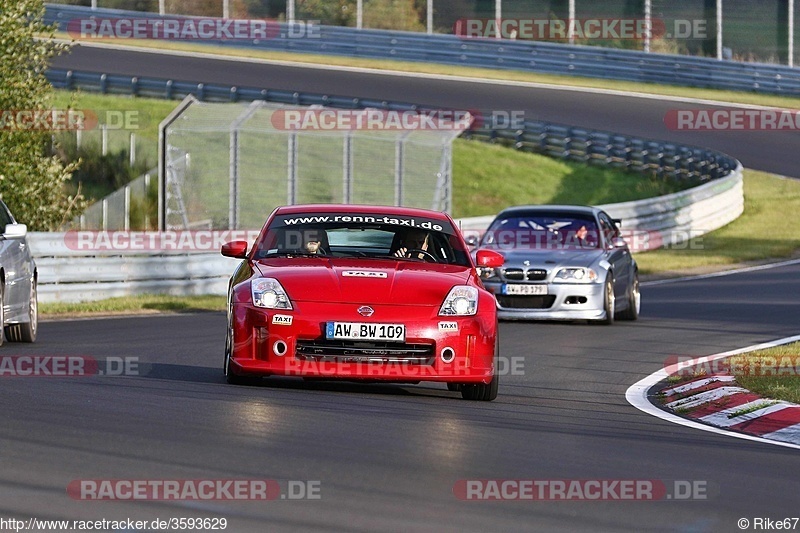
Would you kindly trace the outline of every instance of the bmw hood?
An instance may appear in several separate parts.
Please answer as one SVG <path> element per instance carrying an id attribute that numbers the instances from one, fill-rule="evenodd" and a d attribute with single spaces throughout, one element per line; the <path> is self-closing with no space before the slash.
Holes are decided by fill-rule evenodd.
<path id="1" fill-rule="evenodd" d="M 256 262 L 257 270 L 265 277 L 272 277 L 279 281 L 292 301 L 305 302 L 329 302 L 366 304 L 385 303 L 397 305 L 440 306 L 453 286 L 468 283 L 469 268 L 461 266 L 399 261 L 363 260 L 349 260 L 322 258 L 271 258 Z"/>

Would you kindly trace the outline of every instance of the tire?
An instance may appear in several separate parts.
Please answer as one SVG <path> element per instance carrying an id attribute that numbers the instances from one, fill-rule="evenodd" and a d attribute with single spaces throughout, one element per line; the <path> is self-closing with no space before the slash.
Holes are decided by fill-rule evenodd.
<path id="1" fill-rule="evenodd" d="M 460 391 L 462 385 L 458 383 L 447 383 L 447 387 L 449 391 L 456 392 Z"/>
<path id="2" fill-rule="evenodd" d="M 4 341 L 5 333 L 5 321 L 4 298 L 4 284 L 0 283 L 0 346 L 2 346 Z"/>
<path id="3" fill-rule="evenodd" d="M 498 394 L 499 383 L 498 364 L 498 348 L 496 344 L 495 353 L 495 373 L 489 384 L 477 383 L 461 384 L 460 389 L 463 400 L 480 401 L 491 401 L 495 400 Z M 447 384 L 449 389 L 451 384 Z"/>
<path id="4" fill-rule="evenodd" d="M 460 389 L 463 399 L 474 401 L 493 401 L 498 396 L 498 385 L 499 377 L 496 373 L 489 384 L 478 383 L 476 384 L 465 384 L 461 385 Z"/>
<path id="5" fill-rule="evenodd" d="M 38 295 L 37 284 L 34 278 L 31 287 L 28 314 L 29 322 L 10 325 L 5 328 L 5 334 L 9 341 L 16 342 L 34 343 L 36 339 L 38 328 Z"/>
<path id="6" fill-rule="evenodd" d="M 251 377 L 242 376 L 235 374 L 230 366 L 231 356 L 232 356 L 233 334 L 233 329 L 230 323 L 230 318 L 231 314 L 229 312 L 229 322 L 226 333 L 225 352 L 223 370 L 227 383 L 233 385 L 246 385 L 255 383 L 257 380 Z"/>
<path id="7" fill-rule="evenodd" d="M 641 298 L 639 284 L 638 273 L 637 271 L 634 275 L 633 281 L 629 287 L 627 299 L 628 299 L 628 307 L 623 311 L 619 313 L 618 318 L 621 320 L 634 321 L 638 319 L 640 311 L 641 302 Z"/>
<path id="8" fill-rule="evenodd" d="M 599 324 L 609 325 L 613 324 L 615 312 L 615 300 L 613 279 L 611 273 L 608 273 L 604 286 L 604 309 L 606 315 L 604 319 L 599 320 Z"/>

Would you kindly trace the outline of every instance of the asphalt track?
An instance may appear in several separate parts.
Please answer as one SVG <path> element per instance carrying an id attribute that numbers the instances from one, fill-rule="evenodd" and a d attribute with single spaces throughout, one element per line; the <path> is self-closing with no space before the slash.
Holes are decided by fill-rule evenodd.
<path id="1" fill-rule="evenodd" d="M 139 376 L 43 377 L 3 377 L 0 390 L 5 408 L 0 434 L 2 459 L 0 516 L 83 519 L 156 518 L 187 516 L 227 517 L 230 531 L 314 530 L 365 531 L 736 531 L 738 518 L 796 516 L 799 456 L 795 450 L 719 436 L 667 423 L 637 411 L 624 400 L 627 386 L 660 367 L 671 356 L 701 356 L 797 333 L 800 265 L 776 269 L 644 288 L 642 320 L 608 327 L 576 324 L 501 323 L 501 352 L 523 371 L 503 377 L 499 399 L 490 403 L 469 403 L 437 384 L 411 386 L 310 383 L 294 378 L 270 378 L 254 388 L 225 385 L 221 372 L 224 315 L 217 313 L 43 323 L 36 345 L 4 345 L 2 355 L 68 355 L 139 358 Z M 251 478 L 277 480 L 285 492 L 291 479 L 320 481 L 320 500 L 249 502 L 99 502 L 71 500 L 64 489 L 74 479 L 209 479 Z M 709 498 L 690 501 L 460 501 L 452 491 L 458 479 L 625 479 L 703 482 Z"/>
<path id="2" fill-rule="evenodd" d="M 3 345 L 1 355 L 62 355 L 140 358 L 139 377 L 0 377 L 0 391 L 5 409 L 1 428 L 0 517 L 89 519 L 193 517 L 227 517 L 230 531 L 315 530 L 360 531 L 738 531 L 737 519 L 797 517 L 797 479 L 800 457 L 794 450 L 706 433 L 661 421 L 634 409 L 625 401 L 626 388 L 675 356 L 702 356 L 798 333 L 800 266 L 644 287 L 641 321 L 604 327 L 578 324 L 501 323 L 501 356 L 522 366 L 520 372 L 502 377 L 499 399 L 490 403 L 466 402 L 440 385 L 423 384 L 415 386 L 309 383 L 294 379 L 271 378 L 252 388 L 225 385 L 221 372 L 225 316 L 215 313 L 43 323 L 36 345 Z M 149 59 L 108 56 L 92 70 L 132 71 L 146 66 L 163 76 L 374 96 L 432 103 L 457 100 L 488 102 L 496 109 L 513 108 L 515 101 L 535 105 L 543 93 L 528 89 L 448 85 L 383 78 L 323 79 L 319 73 L 214 65 L 196 66 L 184 59 L 168 66 Z M 322 494 L 319 500 L 252 502 L 99 502 L 71 500 L 64 490 L 75 479 L 206 479 L 257 478 L 277 480 L 285 494 L 289 481 L 319 480 Z M 460 479 L 510 479 L 550 480 L 625 479 L 698 482 L 706 487 L 708 498 L 689 501 L 460 501 L 452 490 Z M 635 127 L 659 138 L 658 101 L 617 100 L 617 108 L 601 106 L 607 97 L 571 94 L 573 108 L 555 109 L 569 96 L 551 91 L 555 100 L 536 111 L 541 118 L 636 133 Z M 747 164 L 757 166 L 789 160 L 793 151 L 786 148 Z M 758 155 L 749 141 L 725 150 L 745 160 L 747 152 Z M 700 144 L 732 142 L 732 138 L 721 136 L 697 139 Z M 634 116 L 637 108 L 653 120 Z"/>
<path id="3" fill-rule="evenodd" d="M 616 95 L 570 91 L 554 88 L 539 88 L 391 76 L 373 73 L 356 73 L 325 69 L 254 63 L 150 53 L 139 50 L 116 50 L 76 45 L 71 54 L 57 58 L 52 65 L 59 68 L 154 77 L 179 80 L 298 91 L 409 102 L 441 107 L 490 111 L 523 111 L 526 118 L 544 120 L 712 148 L 734 155 L 747 167 L 800 178 L 796 155 L 800 152 L 800 131 L 758 132 L 703 132 L 671 131 L 664 125 L 664 118 L 668 111 L 678 109 L 709 109 L 713 106 L 649 98 L 645 99 Z"/>

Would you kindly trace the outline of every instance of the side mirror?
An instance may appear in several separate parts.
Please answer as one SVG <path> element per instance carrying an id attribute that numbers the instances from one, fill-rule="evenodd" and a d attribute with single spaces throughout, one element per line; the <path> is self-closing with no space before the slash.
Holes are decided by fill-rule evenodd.
<path id="1" fill-rule="evenodd" d="M 627 244 L 625 240 L 620 237 L 616 237 L 612 240 L 612 244 L 611 242 L 613 248 L 627 248 Z"/>
<path id="2" fill-rule="evenodd" d="M 3 236 L 7 238 L 24 238 L 27 234 L 27 226 L 24 224 L 7 224 L 4 231 Z"/>
<path id="3" fill-rule="evenodd" d="M 221 253 L 223 256 L 241 259 L 245 259 L 247 256 L 247 251 L 248 245 L 247 241 L 235 241 L 224 244 L 221 249 Z"/>
<path id="4" fill-rule="evenodd" d="M 475 247 L 478 245 L 479 241 L 478 236 L 474 234 L 470 234 L 465 237 L 465 241 L 467 245 L 471 247 Z"/>
<path id="5" fill-rule="evenodd" d="M 499 252 L 492 250 L 478 250 L 476 254 L 476 260 L 477 266 L 494 268 L 501 267 L 504 263 L 504 256 Z"/>

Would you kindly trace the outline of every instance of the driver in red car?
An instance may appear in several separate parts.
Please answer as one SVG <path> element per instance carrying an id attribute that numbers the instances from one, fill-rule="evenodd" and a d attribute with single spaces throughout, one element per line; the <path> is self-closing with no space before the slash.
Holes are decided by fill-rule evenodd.
<path id="1" fill-rule="evenodd" d="M 409 251 L 420 250 L 427 252 L 429 247 L 429 242 L 430 236 L 428 232 L 423 230 L 408 230 L 405 234 L 401 235 L 397 250 L 392 254 L 396 257 L 407 257 L 423 259 L 424 255 L 420 253 L 414 253 L 410 256 L 408 255 Z"/>

